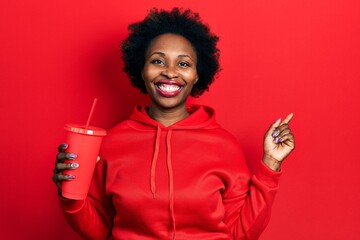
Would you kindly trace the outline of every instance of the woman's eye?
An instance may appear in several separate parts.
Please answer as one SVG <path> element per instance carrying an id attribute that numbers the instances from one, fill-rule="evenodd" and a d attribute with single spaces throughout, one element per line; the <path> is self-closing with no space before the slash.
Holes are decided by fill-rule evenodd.
<path id="1" fill-rule="evenodd" d="M 186 67 L 191 66 L 187 63 L 185 62 L 181 62 L 180 61 L 179 66 L 184 67 Z"/>
<path id="2" fill-rule="evenodd" d="M 158 59 L 154 59 L 156 60 L 152 60 L 151 63 L 156 64 L 163 64 L 163 61 L 162 61 Z"/>

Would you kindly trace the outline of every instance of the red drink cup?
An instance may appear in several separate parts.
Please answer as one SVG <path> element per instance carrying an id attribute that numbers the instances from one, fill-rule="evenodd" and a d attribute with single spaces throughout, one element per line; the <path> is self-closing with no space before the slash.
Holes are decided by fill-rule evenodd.
<path id="1" fill-rule="evenodd" d="M 68 145 L 67 151 L 76 154 L 77 158 L 74 160 L 66 160 L 65 163 L 70 163 L 75 162 L 79 164 L 79 168 L 72 170 L 67 170 L 63 171 L 63 174 L 75 175 L 75 179 L 68 181 L 62 181 L 62 196 L 66 198 L 78 200 L 85 199 L 87 195 L 93 174 L 100 148 L 103 137 L 106 135 L 106 131 L 103 129 L 90 126 L 86 129 L 85 125 L 73 124 L 66 124 L 65 129 L 67 132 L 66 142 Z"/>

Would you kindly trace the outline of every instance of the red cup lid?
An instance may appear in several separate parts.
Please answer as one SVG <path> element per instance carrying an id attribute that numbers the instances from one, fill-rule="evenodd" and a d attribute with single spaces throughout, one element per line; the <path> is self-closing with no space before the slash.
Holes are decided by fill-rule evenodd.
<path id="1" fill-rule="evenodd" d="M 81 134 L 99 136 L 104 136 L 107 134 L 105 129 L 100 128 L 92 126 L 88 126 L 88 127 L 89 128 L 85 129 L 86 126 L 85 125 L 75 124 L 66 124 L 64 128 L 65 130 Z"/>

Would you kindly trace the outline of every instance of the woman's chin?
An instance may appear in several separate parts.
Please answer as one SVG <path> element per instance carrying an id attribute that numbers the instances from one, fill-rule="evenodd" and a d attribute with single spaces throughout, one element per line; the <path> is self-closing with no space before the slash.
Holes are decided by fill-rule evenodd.
<path id="1" fill-rule="evenodd" d="M 181 99 L 177 97 L 161 97 L 154 100 L 152 102 L 156 104 L 154 105 L 160 107 L 158 108 L 167 109 L 173 109 L 181 107 L 186 105 L 185 104 L 186 100 L 184 101 Z"/>

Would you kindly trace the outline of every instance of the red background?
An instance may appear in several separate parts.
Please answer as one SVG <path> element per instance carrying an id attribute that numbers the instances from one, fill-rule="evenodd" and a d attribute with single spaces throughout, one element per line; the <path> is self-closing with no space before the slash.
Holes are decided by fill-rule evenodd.
<path id="1" fill-rule="evenodd" d="M 0 9 L 0 81 L 1 138 L 0 147 L 1 164 L 0 185 L 0 239 L 79 239 L 65 223 L 58 206 L 55 187 L 51 180 L 57 145 L 64 139 L 63 125 L 68 122 L 85 123 L 94 96 L 99 98 L 92 124 L 107 129 L 128 116 L 134 104 L 144 102 L 145 97 L 129 86 L 129 82 L 121 71 L 122 64 L 119 58 L 119 42 L 125 37 L 128 24 L 143 18 L 150 7 L 168 8 L 175 6 L 189 7 L 201 13 L 202 17 L 220 37 L 221 61 L 223 70 L 209 92 L 194 102 L 212 105 L 217 111 L 218 121 L 238 138 L 244 148 L 251 170 L 262 157 L 262 137 L 270 123 L 290 112 L 295 112 L 292 127 L 296 135 L 297 148 L 291 157 L 284 163 L 280 189 L 274 206 L 271 220 L 261 239 L 265 240 L 344 239 L 360 239 L 359 217 L 360 213 L 359 135 L 360 83 L 360 1 L 332 0 L 323 0 L 193 1 L 184 0 L 179 2 L 165 0 L 119 1 L 48 1 L 44 0 L 30 1 L 19 0 L 15 1 L 2 1 Z"/>

